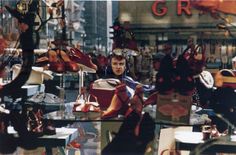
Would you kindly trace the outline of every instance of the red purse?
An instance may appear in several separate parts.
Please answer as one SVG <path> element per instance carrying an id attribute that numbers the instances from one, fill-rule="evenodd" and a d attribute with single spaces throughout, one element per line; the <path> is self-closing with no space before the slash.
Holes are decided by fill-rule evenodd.
<path id="1" fill-rule="evenodd" d="M 113 96 L 116 88 L 115 88 L 119 83 L 120 85 L 120 81 L 116 79 L 99 79 L 95 81 L 90 85 L 90 88 L 89 93 L 96 96 L 99 104 L 100 108 L 101 109 L 103 110 L 108 108 L 109 107 Z"/>

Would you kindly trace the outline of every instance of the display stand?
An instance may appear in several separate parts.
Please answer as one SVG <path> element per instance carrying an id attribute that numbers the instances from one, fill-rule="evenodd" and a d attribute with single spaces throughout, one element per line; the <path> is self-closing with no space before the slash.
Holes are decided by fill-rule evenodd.
<path id="1" fill-rule="evenodd" d="M 79 100 L 82 95 L 83 95 L 84 98 L 87 98 L 84 96 L 88 94 L 84 94 L 86 93 L 82 90 L 80 89 L 84 88 L 84 80 L 85 72 L 90 73 L 95 73 L 97 72 L 93 72 L 85 71 L 85 68 L 82 66 L 80 66 L 79 75 L 79 94 L 76 100 Z"/>
<path id="2" fill-rule="evenodd" d="M 84 72 L 82 66 L 79 71 L 79 94 L 83 93 L 81 92 L 81 88 L 84 87 Z"/>
<path id="3" fill-rule="evenodd" d="M 62 102 L 60 104 L 60 111 L 64 111 L 64 106 L 65 108 L 64 104 L 65 98 L 65 93 L 64 86 L 65 88 L 65 83 L 64 78 L 65 80 L 64 75 L 65 77 L 64 73 L 60 75 L 60 86 L 58 87 L 57 85 L 57 89 L 59 89 L 59 98 L 61 98 Z"/>

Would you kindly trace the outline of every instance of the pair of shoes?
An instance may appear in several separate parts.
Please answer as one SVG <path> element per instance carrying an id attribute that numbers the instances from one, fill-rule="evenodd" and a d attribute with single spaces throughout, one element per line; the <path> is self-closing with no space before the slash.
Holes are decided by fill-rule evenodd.
<path id="1" fill-rule="evenodd" d="M 71 60 L 77 63 L 78 63 L 78 65 L 83 69 L 81 70 L 89 72 L 93 73 L 96 73 L 97 69 L 97 66 L 93 63 L 91 58 L 90 56 L 83 53 L 78 49 L 76 48 L 71 48 L 70 51 L 70 56 Z"/>
<path id="2" fill-rule="evenodd" d="M 124 115 L 128 109 L 128 104 L 130 100 L 129 96 L 127 94 L 126 86 L 125 84 L 121 84 L 116 87 L 116 88 L 114 96 L 112 98 L 111 103 L 107 110 L 103 111 L 102 114 L 101 118 L 104 119 L 112 118 L 113 117 L 117 117 L 119 113 L 120 114 Z"/>
<path id="3" fill-rule="evenodd" d="M 48 51 L 49 63 L 49 70 L 50 70 L 57 73 L 62 73 L 66 71 L 73 72 L 78 72 L 79 70 L 79 66 L 73 61 L 71 61 L 71 60 L 68 55 L 67 55 L 65 51 L 61 50 L 57 49 L 59 50 L 53 51 L 55 50 L 50 50 Z"/>
<path id="4" fill-rule="evenodd" d="M 88 99 L 87 94 L 87 88 L 85 87 L 81 87 L 80 89 L 80 93 L 77 97 L 76 101 L 73 107 L 73 112 L 82 112 L 82 109 L 85 105 L 87 101 L 87 97 Z"/>
<path id="5" fill-rule="evenodd" d="M 96 102 L 86 102 L 83 104 L 78 104 L 74 105 L 73 110 L 73 112 L 81 112 L 85 113 L 94 112 L 100 112 L 99 104 Z"/>
<path id="6" fill-rule="evenodd" d="M 38 136 L 42 136 L 43 134 L 43 122 L 42 117 L 43 119 L 43 114 L 41 109 L 34 107 L 36 108 L 31 108 L 31 107 L 27 109 L 27 125 L 29 132 L 34 134 Z"/>
<path id="7" fill-rule="evenodd" d="M 43 119 L 43 113 L 41 107 L 37 106 L 32 107 L 34 108 L 30 107 L 27 110 L 27 124 L 29 132 L 32 133 L 37 136 L 43 136 L 44 134 L 47 135 L 52 135 L 56 134 L 56 130 L 52 123 L 50 121 L 44 120 Z"/>
<path id="8" fill-rule="evenodd" d="M 91 118 L 93 118 L 100 117 L 100 113 L 101 111 L 99 105 L 97 101 L 97 99 L 94 95 L 90 95 L 90 93 L 86 99 L 85 99 L 83 103 L 75 104 L 74 103 L 73 112 L 81 114 L 84 118 L 84 116 Z M 90 101 L 91 96 L 93 97 L 95 101 Z"/>

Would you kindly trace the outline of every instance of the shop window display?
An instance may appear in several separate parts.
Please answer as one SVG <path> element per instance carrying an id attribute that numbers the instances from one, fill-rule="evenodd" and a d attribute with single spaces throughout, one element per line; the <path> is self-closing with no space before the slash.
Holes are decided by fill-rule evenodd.
<path id="1" fill-rule="evenodd" d="M 235 48 L 233 24 L 235 13 L 233 7 L 229 9 L 225 6 L 235 2 L 215 1 L 211 3 L 206 1 L 179 1 L 173 2 L 165 1 L 141 2 L 119 2 L 120 8 L 119 18 L 114 19 L 114 23 L 101 26 L 107 19 L 100 16 L 105 12 L 102 3 L 95 2 L 98 9 L 94 18 L 88 12 L 93 10 L 90 2 L 84 2 L 60 0 L 50 1 L 20 0 L 14 5 L 5 6 L 4 10 L 19 22 L 15 26 L 19 31 L 19 39 L 12 33 L 8 35 L 4 34 L 8 28 L 3 27 L 0 49 L 0 77 L 3 82 L 0 88 L 1 103 L 0 108 L 0 129 L 1 135 L 0 153 L 13 153 L 19 146 L 27 150 L 32 150 L 39 146 L 38 140 L 58 135 L 59 127 L 66 127 L 62 133 L 73 138 L 58 147 L 69 147 L 67 154 L 71 151 L 85 151 L 88 145 L 88 152 L 99 154 L 127 153 L 132 154 L 157 153 L 158 148 L 159 124 L 169 127 L 183 125 L 191 125 L 197 131 L 201 131 L 199 126 L 207 124 L 211 133 L 208 139 L 204 139 L 204 145 L 222 136 L 229 136 L 233 133 L 235 112 L 234 95 L 235 79 L 234 64 Z M 164 14 L 160 17 L 157 12 L 151 15 L 154 7 L 159 5 L 168 8 L 168 14 Z M 113 30 L 112 42 L 108 41 L 109 36 L 103 36 L 109 28 Z M 7 127 L 12 127 L 18 132 L 19 138 L 14 137 Z M 113 132 L 110 126 L 103 128 L 107 122 L 112 122 L 117 130 Z M 39 32 L 44 31 L 47 26 L 46 39 L 40 37 Z M 51 153 L 51 142 L 49 147 L 39 144 L 46 148 L 46 153 Z M 38 50 L 42 42 L 46 48 Z M 190 5 L 194 11 L 186 12 Z M 169 150 L 179 153 L 181 151 L 171 148 Z M 14 78 L 11 78 L 11 66 L 13 70 Z M 126 7 L 131 3 L 135 9 Z M 170 17 L 171 19 L 166 24 L 166 17 Z M 148 11 L 143 8 L 148 7 L 153 9 Z M 104 130 L 108 131 L 103 139 Z M 193 152 L 198 148 L 205 149 L 198 145 Z M 170 9 L 177 4 L 177 9 Z M 128 12 L 125 17 L 123 12 Z M 75 132 L 78 136 L 74 139 Z M 189 4 L 180 7 L 184 3 Z M 178 13 L 177 17 L 172 13 Z M 8 49 L 14 46 L 14 50 Z M 32 66 L 38 66 L 38 70 Z M 168 152 L 168 149 L 161 152 Z M 207 26 L 214 30 L 209 30 Z M 59 144 L 55 142 L 55 147 Z"/>

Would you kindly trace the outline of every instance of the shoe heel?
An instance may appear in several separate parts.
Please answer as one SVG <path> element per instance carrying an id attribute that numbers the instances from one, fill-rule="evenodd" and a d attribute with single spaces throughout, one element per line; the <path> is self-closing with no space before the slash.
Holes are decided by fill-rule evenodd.
<path id="1" fill-rule="evenodd" d="M 49 70 L 50 70 L 57 73 L 61 73 L 65 72 L 65 67 L 64 63 L 61 62 L 58 57 L 57 52 L 53 50 L 49 50 L 48 52 L 49 64 Z"/>

